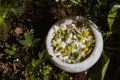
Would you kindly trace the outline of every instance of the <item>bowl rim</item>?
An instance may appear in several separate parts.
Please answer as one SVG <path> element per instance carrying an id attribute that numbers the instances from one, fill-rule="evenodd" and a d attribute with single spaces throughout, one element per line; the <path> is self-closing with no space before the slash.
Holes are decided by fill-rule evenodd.
<path id="1" fill-rule="evenodd" d="M 103 40 L 101 32 L 99 31 L 97 25 L 90 20 L 87 21 L 89 22 L 91 26 L 90 26 L 95 37 L 95 45 L 94 49 L 91 54 L 90 54 L 88 58 L 87 58 L 81 62 L 72 64 L 61 61 L 55 56 L 53 51 L 52 49 L 51 42 L 50 42 L 52 38 L 51 38 L 54 32 L 54 27 L 56 27 L 56 25 L 62 22 L 62 21 L 72 19 L 70 20 L 76 19 L 81 20 L 85 18 L 81 16 L 73 16 L 71 17 L 72 16 L 68 17 L 62 19 L 58 21 L 54 24 L 53 25 L 49 31 L 46 38 L 46 46 L 48 53 L 48 54 L 52 56 L 51 62 L 56 66 L 67 72 L 74 73 L 81 72 L 87 70 L 95 64 L 99 59 L 101 55 L 103 47 Z"/>

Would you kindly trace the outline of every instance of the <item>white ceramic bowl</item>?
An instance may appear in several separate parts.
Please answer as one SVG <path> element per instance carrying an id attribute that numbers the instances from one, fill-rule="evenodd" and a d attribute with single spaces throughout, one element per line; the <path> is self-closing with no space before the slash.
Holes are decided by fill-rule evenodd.
<path id="1" fill-rule="evenodd" d="M 50 55 L 52 56 L 51 62 L 56 66 L 61 69 L 67 72 L 74 73 L 82 72 L 83 71 L 87 70 L 95 64 L 99 59 L 101 55 L 103 48 L 103 39 L 101 34 L 98 29 L 98 27 L 94 24 L 96 23 L 94 23 L 90 20 L 88 20 L 88 24 L 89 23 L 95 37 L 95 46 L 92 52 L 88 58 L 87 58 L 83 61 L 78 63 L 70 64 L 59 60 L 55 55 L 53 49 L 51 45 L 51 41 L 53 37 L 54 31 L 54 27 L 55 27 L 66 20 L 84 20 L 86 19 L 80 16 L 76 16 L 74 17 L 68 17 L 61 20 L 60 20 L 52 26 L 48 33 L 46 40 L 46 47 L 49 54 Z"/>

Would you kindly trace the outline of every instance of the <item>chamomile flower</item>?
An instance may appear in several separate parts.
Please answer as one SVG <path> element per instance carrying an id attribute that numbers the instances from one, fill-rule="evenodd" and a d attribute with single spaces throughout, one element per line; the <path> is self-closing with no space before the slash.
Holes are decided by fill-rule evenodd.
<path id="1" fill-rule="evenodd" d="M 52 40 L 52 46 L 56 46 L 56 44 L 60 43 L 61 45 L 61 38 L 59 38 L 55 40 Z"/>
<path id="2" fill-rule="evenodd" d="M 54 52 L 57 58 L 62 61 L 64 62 L 71 63 L 77 63 L 83 61 L 86 57 L 87 59 L 87 55 L 89 55 L 93 49 L 92 43 L 93 44 L 95 44 L 95 38 L 90 28 L 91 27 L 88 27 L 84 25 L 83 27 L 81 26 L 82 24 L 79 26 L 79 23 L 78 25 L 76 20 L 75 24 L 73 20 L 65 20 L 65 22 L 60 24 L 59 23 L 59 28 L 57 25 L 55 29 L 54 27 L 54 35 L 52 40 L 51 43 L 54 49 Z"/>

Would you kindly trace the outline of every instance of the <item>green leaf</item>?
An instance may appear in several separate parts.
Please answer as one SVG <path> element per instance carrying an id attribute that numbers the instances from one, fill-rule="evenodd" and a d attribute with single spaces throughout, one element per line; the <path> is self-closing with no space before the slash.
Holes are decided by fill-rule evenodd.
<path id="1" fill-rule="evenodd" d="M 43 80 L 49 80 L 49 76 L 47 75 L 43 77 Z"/>
<path id="2" fill-rule="evenodd" d="M 41 53 L 40 51 L 38 55 L 39 59 L 32 59 L 31 64 L 33 67 L 36 67 L 43 63 L 51 58 L 51 56 L 47 54 L 47 51 L 45 50 L 44 49 Z"/>
<path id="3" fill-rule="evenodd" d="M 3 50 L 8 54 L 10 55 L 14 55 L 15 53 L 15 51 L 7 49 Z"/>
<path id="4" fill-rule="evenodd" d="M 21 40 L 18 42 L 22 45 L 27 46 L 25 47 L 30 47 L 32 45 L 28 44 L 30 43 L 25 40 Z"/>
<path id="5" fill-rule="evenodd" d="M 36 47 L 37 46 L 40 40 L 41 39 L 37 38 L 33 40 L 33 45 L 31 46 Z"/>
<path id="6" fill-rule="evenodd" d="M 103 69 L 102 70 L 102 76 L 101 80 L 104 80 L 105 74 L 107 70 L 110 60 L 110 58 L 109 58 L 104 65 Z"/>
<path id="7" fill-rule="evenodd" d="M 88 80 L 92 80 L 89 76 Z"/>
<path id="8" fill-rule="evenodd" d="M 31 63 L 33 67 L 36 67 L 38 65 L 38 61 L 34 59 L 33 58 Z"/>
<path id="9" fill-rule="evenodd" d="M 39 59 L 43 59 L 44 54 L 40 52 L 39 51 L 38 57 L 39 55 Z"/>
<path id="10" fill-rule="evenodd" d="M 20 45 L 23 45 L 27 47 L 31 47 L 32 46 L 32 42 L 34 37 L 28 30 L 26 33 L 24 33 L 25 40 L 20 40 L 18 41 L 22 44 Z"/>
<path id="11" fill-rule="evenodd" d="M 35 58 L 34 60 L 33 58 L 31 63 L 33 67 L 36 67 Z"/>
<path id="12" fill-rule="evenodd" d="M 36 47 L 38 44 L 40 40 L 39 38 L 35 38 L 34 40 L 34 37 L 33 32 L 32 34 L 30 30 L 29 30 L 25 33 L 24 34 L 24 38 L 26 39 L 22 40 L 19 40 L 19 43 L 21 43 L 21 45 L 25 46 L 26 48 L 29 47 L 27 48 L 32 47 Z"/>
<path id="13" fill-rule="evenodd" d="M 47 53 L 46 49 L 41 52 L 39 52 L 39 56 L 38 54 L 40 60 L 43 62 L 50 60 L 51 57 L 53 57 L 48 54 Z"/>
<path id="14" fill-rule="evenodd" d="M 5 24 L 6 23 L 1 21 L 0 24 L 0 30 L 3 32 L 1 33 L 5 35 L 6 33 L 7 35 L 8 30 L 9 32 L 9 27 Z"/>
<path id="15" fill-rule="evenodd" d="M 90 69 L 89 70 L 89 76 L 90 74 L 89 79 L 92 80 L 104 80 L 105 74 L 109 65 L 110 59 L 108 56 L 106 56 L 104 52 L 103 52 L 101 57 L 99 61 Z"/>
<path id="16" fill-rule="evenodd" d="M 0 24 L 4 23 L 4 20 L 3 15 L 0 15 Z"/>
<path id="17" fill-rule="evenodd" d="M 38 76 L 37 78 L 35 74 L 32 74 L 30 78 L 32 80 L 41 80 Z"/>
<path id="18" fill-rule="evenodd" d="M 7 43 L 5 43 L 5 47 L 8 48 L 12 47 Z"/>
<path id="19" fill-rule="evenodd" d="M 27 31 L 24 35 L 25 39 L 29 44 L 29 46 L 32 46 L 32 43 L 34 36 L 31 32 L 30 34 L 30 31 Z"/>
<path id="20" fill-rule="evenodd" d="M 24 35 L 25 39 L 29 41 L 32 41 L 34 37 L 32 33 L 30 33 L 29 29 Z"/>
<path id="21" fill-rule="evenodd" d="M 110 11 L 109 10 L 108 19 L 109 30 L 111 30 L 112 27 L 115 19 L 116 17 L 117 12 L 117 8 L 112 7 Z"/>

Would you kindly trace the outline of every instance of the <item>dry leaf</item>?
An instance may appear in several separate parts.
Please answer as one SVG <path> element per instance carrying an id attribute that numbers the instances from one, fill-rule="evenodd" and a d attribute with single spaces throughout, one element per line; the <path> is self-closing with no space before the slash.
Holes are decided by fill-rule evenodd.
<path id="1" fill-rule="evenodd" d="M 23 33 L 23 29 L 20 27 L 16 27 L 16 29 L 14 31 L 17 36 L 18 36 Z"/>

